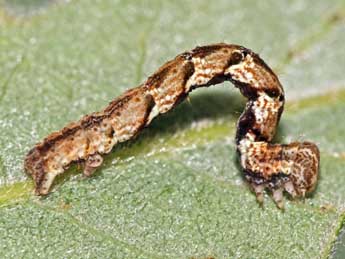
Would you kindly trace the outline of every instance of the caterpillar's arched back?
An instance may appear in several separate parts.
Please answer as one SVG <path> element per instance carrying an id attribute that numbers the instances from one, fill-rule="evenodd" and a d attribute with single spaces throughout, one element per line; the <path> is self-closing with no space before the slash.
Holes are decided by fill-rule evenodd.
<path id="1" fill-rule="evenodd" d="M 103 163 L 102 155 L 110 152 L 117 143 L 129 140 L 135 136 L 157 116 L 170 110 L 186 98 L 189 92 L 196 88 L 220 83 L 224 81 L 231 81 L 248 100 L 244 111 L 237 124 L 236 143 L 244 173 L 246 178 L 256 194 L 259 202 L 263 202 L 263 191 L 266 187 L 272 191 L 274 200 L 281 209 L 282 205 L 282 191 L 286 191 L 294 197 L 303 196 L 314 189 L 317 182 L 319 166 L 319 151 L 315 144 L 307 142 L 296 142 L 289 144 L 271 144 L 284 107 L 284 91 L 277 77 L 259 56 L 250 50 L 240 46 L 221 43 L 196 48 L 188 52 L 182 53 L 161 67 L 141 85 L 128 91 L 113 101 L 102 111 L 85 116 L 81 120 L 68 125 L 60 131 L 52 133 L 29 152 L 25 160 L 25 170 L 34 178 L 37 195 L 47 195 L 56 175 L 63 173 L 73 162 L 80 162 L 84 164 L 84 175 L 89 176 Z"/>

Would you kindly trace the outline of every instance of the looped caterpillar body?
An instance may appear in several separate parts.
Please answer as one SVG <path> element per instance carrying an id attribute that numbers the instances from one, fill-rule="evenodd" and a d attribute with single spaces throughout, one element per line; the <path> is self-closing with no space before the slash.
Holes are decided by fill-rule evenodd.
<path id="1" fill-rule="evenodd" d="M 272 191 L 274 200 L 279 208 L 283 208 L 282 191 L 286 191 L 293 197 L 303 196 L 315 188 L 318 176 L 320 156 L 317 146 L 309 142 L 296 142 L 289 144 L 271 144 L 285 103 L 284 91 L 277 77 L 259 56 L 252 51 L 241 46 L 220 43 L 199 47 L 179 55 L 161 67 L 141 85 L 128 91 L 113 101 L 102 111 L 88 115 L 57 132 L 52 133 L 30 151 L 25 158 L 25 170 L 33 177 L 35 184 L 35 191 L 37 195 L 44 195 L 48 193 L 55 177 L 63 172 L 74 162 L 84 163 L 84 175 L 89 176 L 101 165 L 103 160 L 101 155 L 109 153 L 118 142 L 123 142 L 133 138 L 158 115 L 169 111 L 182 101 L 194 88 L 205 87 L 227 81 L 232 82 L 248 100 L 245 109 L 237 123 L 236 144 L 244 174 L 256 195 L 259 202 L 263 203 L 263 191 L 267 188 Z"/>

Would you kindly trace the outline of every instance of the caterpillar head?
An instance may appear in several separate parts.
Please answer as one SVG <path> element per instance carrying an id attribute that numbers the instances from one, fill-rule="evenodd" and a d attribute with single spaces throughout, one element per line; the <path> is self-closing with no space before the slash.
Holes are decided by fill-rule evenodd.
<path id="1" fill-rule="evenodd" d="M 269 175 L 260 174 L 253 172 L 250 170 L 245 170 L 245 175 L 256 195 L 258 201 L 261 205 L 264 200 L 263 193 L 264 189 L 268 189 L 272 192 L 272 197 L 276 204 L 280 209 L 284 209 L 283 192 L 285 191 L 290 194 L 292 198 L 300 197 L 303 198 L 309 193 L 313 192 L 317 184 L 320 160 L 319 150 L 315 144 L 308 142 L 294 142 L 287 145 L 280 146 L 277 150 L 279 155 L 275 158 L 280 158 L 279 162 L 275 159 L 272 160 L 279 164 L 278 172 L 274 172 Z"/>
<path id="2" fill-rule="evenodd" d="M 320 156 L 318 148 L 315 144 L 308 142 L 294 142 L 287 145 L 283 148 L 282 157 L 284 161 L 290 161 L 289 172 L 289 177 L 294 187 L 297 196 L 303 196 L 308 193 L 311 193 L 315 188 L 317 183 L 318 175 L 320 160 Z"/>

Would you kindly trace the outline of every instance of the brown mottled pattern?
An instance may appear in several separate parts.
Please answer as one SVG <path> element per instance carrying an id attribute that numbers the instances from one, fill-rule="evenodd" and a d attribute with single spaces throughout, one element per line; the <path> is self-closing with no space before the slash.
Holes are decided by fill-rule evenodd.
<path id="1" fill-rule="evenodd" d="M 229 63 L 231 63 L 232 53 L 234 49 L 234 45 L 219 44 L 212 46 L 199 47 L 191 51 L 191 55 L 194 66 L 194 73 L 189 79 L 186 86 L 188 90 L 191 90 L 198 87 L 207 86 L 211 84 L 219 83 L 227 79 L 225 75 L 225 69 L 229 68 Z"/>
<path id="2" fill-rule="evenodd" d="M 122 109 L 115 112 L 109 117 L 109 121 L 111 125 L 115 132 L 114 137 L 118 139 L 120 142 L 125 141 L 131 138 L 138 133 L 141 128 L 145 125 L 147 118 L 154 104 L 152 96 L 147 94 L 145 89 L 141 87 L 132 93 L 130 100 L 122 106 Z"/>
<path id="3" fill-rule="evenodd" d="M 295 184 L 299 187 L 294 189 L 301 195 L 313 191 L 316 186 L 317 180 L 317 174 L 314 173 L 319 170 L 319 166 L 320 156 L 319 151 L 316 145 L 312 143 L 308 142 L 298 143 L 300 142 L 294 142 L 284 148 L 283 159 L 287 161 L 293 161 L 293 165 L 291 170 L 291 174 L 294 179 Z"/>
<path id="4" fill-rule="evenodd" d="M 145 82 L 145 86 L 153 97 L 154 101 L 159 107 L 159 112 L 164 113 L 168 111 L 182 99 L 185 95 L 185 87 L 186 81 L 194 72 L 194 67 L 192 62 L 185 60 L 182 56 L 178 56 L 174 60 L 167 63 L 163 66 L 155 73 Z"/>
<path id="5" fill-rule="evenodd" d="M 263 201 L 263 191 L 266 187 L 271 190 L 273 198 L 279 208 L 283 207 L 282 196 L 284 190 L 294 197 L 303 196 L 315 188 L 317 181 L 320 157 L 317 146 L 309 142 L 295 142 L 287 145 L 271 144 L 284 107 L 284 91 L 276 75 L 257 54 L 246 48 L 236 45 L 221 43 L 199 47 L 179 55 L 161 67 L 141 85 L 127 91 L 108 105 L 103 111 L 84 116 L 80 121 L 69 124 L 61 130 L 53 133 L 35 146 L 26 156 L 24 165 L 26 171 L 34 178 L 36 194 L 43 195 L 48 193 L 56 175 L 63 173 L 74 161 L 84 165 L 84 176 L 90 176 L 102 163 L 103 159 L 100 155 L 109 153 L 115 144 L 131 139 L 135 136 L 157 116 L 170 110 L 183 100 L 189 92 L 196 88 L 213 85 L 225 81 L 231 81 L 249 101 L 237 124 L 236 143 L 245 175 L 257 197 L 259 202 Z"/>
<path id="6" fill-rule="evenodd" d="M 246 160 L 246 164 L 245 168 L 250 169 L 255 172 L 259 174 L 262 178 L 269 179 L 273 175 L 277 174 L 281 172 L 282 154 L 281 155 L 282 149 L 281 145 L 273 145 L 266 142 L 254 142 L 250 147 L 249 152 L 250 158 Z"/>
<path id="7" fill-rule="evenodd" d="M 191 52 L 194 58 L 195 57 L 202 58 L 206 58 L 211 55 L 215 53 L 219 53 L 220 49 L 222 51 L 225 49 L 242 48 L 241 46 L 231 45 L 223 43 L 220 43 L 211 45 L 203 46 L 199 46 L 193 49 Z"/>
<path id="8" fill-rule="evenodd" d="M 257 130 L 260 134 L 261 138 L 263 138 L 267 141 L 271 141 L 274 137 L 279 119 L 279 110 L 282 105 L 283 104 L 275 99 L 273 99 L 262 92 L 257 99 L 253 101 L 252 108 L 256 117 L 256 121 L 253 126 L 253 129 Z"/>

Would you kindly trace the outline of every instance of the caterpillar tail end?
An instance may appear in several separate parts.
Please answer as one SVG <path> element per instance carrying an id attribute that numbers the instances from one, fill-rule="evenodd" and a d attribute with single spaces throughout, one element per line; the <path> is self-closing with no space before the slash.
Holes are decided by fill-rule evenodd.
<path id="1" fill-rule="evenodd" d="M 35 186 L 35 194 L 39 196 L 46 195 L 47 195 L 51 186 L 56 175 L 57 174 L 50 173 L 46 173 L 44 170 L 44 166 L 43 161 L 39 152 L 36 148 L 32 148 L 34 149 L 30 150 L 26 157 L 24 161 L 24 168 L 25 172 L 33 178 Z"/>

